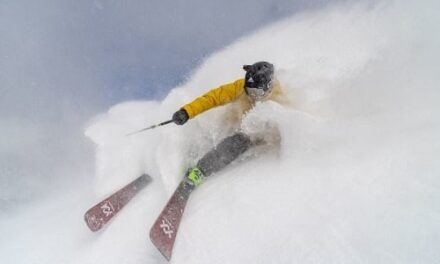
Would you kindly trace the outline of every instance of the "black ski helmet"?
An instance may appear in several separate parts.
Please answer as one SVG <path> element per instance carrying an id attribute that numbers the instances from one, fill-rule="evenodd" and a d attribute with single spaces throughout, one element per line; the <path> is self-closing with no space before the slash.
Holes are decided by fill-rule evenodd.
<path id="1" fill-rule="evenodd" d="M 274 67 L 271 63 L 265 61 L 261 61 L 255 63 L 251 65 L 244 65 L 243 68 L 246 72 L 245 79 L 245 90 L 248 95 L 254 100 L 258 101 L 263 100 L 269 95 L 272 90 L 273 83 Z"/>

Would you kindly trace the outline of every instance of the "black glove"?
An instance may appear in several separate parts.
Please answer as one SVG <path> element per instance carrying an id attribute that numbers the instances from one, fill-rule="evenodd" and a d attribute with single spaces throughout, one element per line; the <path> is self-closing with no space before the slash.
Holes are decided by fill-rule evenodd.
<path id="1" fill-rule="evenodd" d="M 172 119 L 174 123 L 178 125 L 182 125 L 186 123 L 187 122 L 189 118 L 188 114 L 185 109 L 180 109 L 180 110 L 174 113 Z"/>

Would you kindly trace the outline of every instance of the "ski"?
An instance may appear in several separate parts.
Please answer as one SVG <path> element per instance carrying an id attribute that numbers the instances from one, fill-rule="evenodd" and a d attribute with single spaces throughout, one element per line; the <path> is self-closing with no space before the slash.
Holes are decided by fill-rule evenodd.
<path id="1" fill-rule="evenodd" d="M 151 176 L 144 174 L 139 177 L 124 187 L 91 208 L 86 212 L 84 216 L 86 223 L 90 230 L 94 232 L 99 230 L 113 218 L 131 199 L 151 181 Z"/>
<path id="2" fill-rule="evenodd" d="M 171 197 L 163 210 L 155 222 L 150 231 L 150 238 L 152 242 L 161 253 L 168 261 L 171 259 L 172 253 L 173 248 L 177 233 L 182 217 L 184 210 L 190 195 L 193 189 L 194 188 L 183 179 Z"/>

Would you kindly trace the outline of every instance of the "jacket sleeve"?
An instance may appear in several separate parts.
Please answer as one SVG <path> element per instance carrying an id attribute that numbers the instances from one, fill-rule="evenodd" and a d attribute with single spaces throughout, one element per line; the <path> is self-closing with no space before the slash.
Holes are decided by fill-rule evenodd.
<path id="1" fill-rule="evenodd" d="M 199 114 L 210 109 L 233 101 L 237 98 L 244 93 L 244 79 L 239 79 L 237 81 L 223 85 L 217 88 L 213 89 L 201 96 L 197 98 L 192 102 L 187 104 L 182 107 L 188 114 L 189 118 L 193 118 Z"/>

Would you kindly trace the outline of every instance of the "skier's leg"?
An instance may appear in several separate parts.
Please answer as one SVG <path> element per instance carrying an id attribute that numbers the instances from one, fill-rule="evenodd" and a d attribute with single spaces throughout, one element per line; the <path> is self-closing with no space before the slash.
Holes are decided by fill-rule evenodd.
<path id="1" fill-rule="evenodd" d="M 224 139 L 212 150 L 207 153 L 201 158 L 197 164 L 197 168 L 199 168 L 205 176 L 209 176 L 213 173 L 218 171 L 225 167 L 233 161 L 240 155 L 250 148 L 252 143 L 248 135 L 241 133 L 237 133 L 233 135 Z"/>

